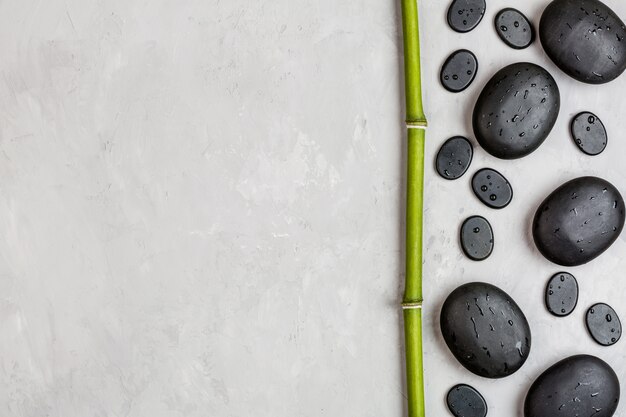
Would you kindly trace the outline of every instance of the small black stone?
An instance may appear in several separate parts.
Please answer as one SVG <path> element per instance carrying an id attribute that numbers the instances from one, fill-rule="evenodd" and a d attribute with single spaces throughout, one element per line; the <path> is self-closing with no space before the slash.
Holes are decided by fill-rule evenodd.
<path id="1" fill-rule="evenodd" d="M 446 179 L 451 180 L 457 179 L 463 176 L 470 166 L 473 156 L 473 148 L 468 139 L 460 136 L 456 136 L 447 140 L 442 146 L 437 154 L 436 163 L 436 169 L 440 176 Z"/>
<path id="2" fill-rule="evenodd" d="M 588 311 L 586 317 L 586 324 L 589 332 L 593 339 L 599 344 L 605 346 L 611 346 L 619 341 L 622 329 L 620 320 L 613 308 L 603 303 L 599 303 L 592 306 Z"/>
<path id="3" fill-rule="evenodd" d="M 492 228 L 489 222 L 484 218 L 480 216 L 473 216 L 465 220 L 462 226 L 460 235 L 462 248 L 467 257 L 476 261 L 481 261 L 487 259 L 492 253 L 494 246 L 494 236 Z"/>
<path id="4" fill-rule="evenodd" d="M 451 413 L 456 417 L 485 417 L 487 414 L 487 404 L 484 398 L 477 390 L 470 386 L 465 384 L 460 384 L 455 386 L 448 392 L 446 402 Z"/>
<path id="5" fill-rule="evenodd" d="M 500 38 L 510 47 L 516 49 L 523 49 L 527 47 L 534 41 L 535 33 L 533 26 L 523 13 L 513 8 L 506 8 L 497 13 L 495 20 L 495 25 L 496 31 Z"/>
<path id="6" fill-rule="evenodd" d="M 513 195 L 513 190 L 507 179 L 501 174 L 493 169 L 485 168 L 477 172 L 472 179 L 472 188 L 477 198 L 490 208 L 501 209 L 505 207 L 512 201 Z"/>
<path id="7" fill-rule="evenodd" d="M 549 281 L 546 288 L 545 301 L 548 311 L 552 314 L 558 317 L 565 317 L 572 313 L 576 306 L 578 301 L 579 289 L 578 284 L 574 276 L 566 272 L 561 272 L 554 275 Z"/>
<path id="8" fill-rule="evenodd" d="M 602 153 L 607 146 L 608 138 L 606 130 L 600 119 L 594 114 L 590 112 L 581 112 L 573 118 L 571 125 L 571 133 L 574 140 L 579 149 L 586 154 L 593 156 Z"/>
<path id="9" fill-rule="evenodd" d="M 462 49 L 454 52 L 447 58 L 442 67 L 440 77 L 441 82 L 445 89 L 451 92 L 456 93 L 460 92 L 468 88 L 475 78 L 478 67 L 478 61 L 474 54 L 470 51 Z"/>
<path id="10" fill-rule="evenodd" d="M 485 0 L 454 0 L 451 4 L 448 10 L 447 19 L 449 26 L 454 30 L 461 33 L 469 32 L 477 26 L 483 18 L 486 8 L 486 4 Z"/>

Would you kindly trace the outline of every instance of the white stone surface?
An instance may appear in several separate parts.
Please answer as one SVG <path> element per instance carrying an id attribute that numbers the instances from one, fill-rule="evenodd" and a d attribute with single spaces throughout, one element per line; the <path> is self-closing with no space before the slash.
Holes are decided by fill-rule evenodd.
<path id="1" fill-rule="evenodd" d="M 275 0 L 271 1 L 217 0 L 3 0 L 0 9 L 0 415 L 25 417 L 142 416 L 402 416 L 404 409 L 399 301 L 402 289 L 403 115 L 398 1 Z M 593 301 L 609 302 L 625 319 L 624 240 L 619 240 L 600 260 L 570 271 L 578 277 L 582 292 L 578 309 L 568 319 L 551 318 L 542 306 L 544 284 L 558 268 L 541 258 L 529 236 L 529 221 L 540 200 L 563 181 L 584 174 L 601 174 L 626 192 L 626 175 L 623 107 L 626 77 L 604 86 L 587 86 L 568 79 L 548 61 L 538 43 L 523 51 L 508 49 L 491 27 L 494 14 L 509 2 L 493 0 L 481 25 L 468 35 L 455 34 L 445 24 L 447 1 L 421 2 L 425 97 L 430 124 L 427 151 L 425 286 L 425 350 L 428 412 L 432 416 L 445 416 L 444 394 L 455 382 L 471 383 L 486 396 L 492 416 L 521 416 L 521 404 L 528 385 L 545 367 L 570 354 L 586 352 L 600 356 L 625 375 L 623 342 L 611 348 L 596 347 L 586 333 L 582 314 Z M 442 142 L 456 133 L 471 136 L 470 109 L 482 85 L 502 65 L 526 59 L 549 68 L 560 85 L 563 105 L 556 127 L 539 151 L 519 161 L 499 161 L 478 148 L 469 174 L 456 182 L 437 178 L 431 160 Z M 456 285 L 475 280 L 491 281 L 511 294 L 528 315 L 534 337 L 531 357 L 523 369 L 508 379 L 493 382 L 470 375 L 452 358 L 438 331 L 438 312 L 443 299 Z M 471 196 L 470 174 L 486 165 L 502 171 L 515 187 L 515 200 L 505 211 L 490 211 Z M 487 216 L 495 229 L 497 244 L 491 259 L 478 264 L 463 258 L 457 240 L 459 224 L 472 213 Z M 594 159 L 581 155 L 568 136 L 569 119 L 580 110 L 596 111 L 610 131 L 609 150 Z M 480 60 L 479 76 L 470 89 L 459 95 L 448 94 L 438 83 L 438 70 L 448 54 L 460 47 L 472 49 Z M 517 6 L 536 23 L 547 1 L 528 0 Z M 626 2 L 609 1 L 616 11 L 626 17 Z"/>

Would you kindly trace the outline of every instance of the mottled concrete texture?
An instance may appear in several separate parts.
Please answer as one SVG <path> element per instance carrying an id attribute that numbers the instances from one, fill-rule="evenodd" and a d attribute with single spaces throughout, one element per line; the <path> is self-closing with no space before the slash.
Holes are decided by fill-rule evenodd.
<path id="1" fill-rule="evenodd" d="M 0 17 L 0 415 L 10 417 L 179 417 L 231 417 L 403 416 L 404 406 L 399 302 L 402 284 L 403 119 L 397 1 L 283 0 L 1 0 Z M 590 341 L 583 324 L 584 310 L 594 302 L 608 302 L 626 317 L 622 239 L 595 263 L 569 270 L 580 280 L 581 296 L 578 309 L 564 320 L 551 317 L 543 307 L 544 284 L 558 268 L 544 260 L 532 244 L 528 224 L 540 200 L 563 181 L 582 174 L 604 175 L 626 193 L 626 176 L 623 105 L 626 76 L 604 86 L 586 86 L 564 77 L 536 45 L 522 52 L 509 49 L 498 38 L 491 23 L 498 9 L 510 5 L 502 0 L 490 1 L 486 17 L 474 32 L 459 35 L 445 26 L 446 0 L 422 3 L 425 102 L 431 124 L 427 152 L 425 351 L 429 416 L 445 416 L 445 392 L 456 383 L 470 383 L 483 393 L 493 416 L 519 416 L 524 393 L 538 373 L 560 358 L 582 352 L 598 355 L 626 375 L 624 347 L 603 348 Z M 536 62 L 553 73 L 562 90 L 562 111 L 552 135 L 537 153 L 518 161 L 499 161 L 478 148 L 470 172 L 458 182 L 448 182 L 436 176 L 433 159 L 439 146 L 451 135 L 471 135 L 470 110 L 482 85 L 499 67 L 522 59 Z M 496 382 L 472 376 L 451 357 L 438 330 L 438 313 L 445 296 L 459 284 L 482 279 L 504 288 L 527 313 L 534 337 L 530 360 L 516 375 Z M 488 210 L 473 196 L 468 182 L 476 170 L 487 165 L 505 174 L 515 189 L 514 202 L 503 211 Z M 569 119 L 583 109 L 595 112 L 605 124 L 610 135 L 608 151 L 595 158 L 583 156 L 568 136 Z M 478 78 L 466 92 L 455 96 L 438 85 L 439 68 L 450 52 L 461 47 L 473 49 L 480 62 Z M 476 214 L 488 217 L 496 234 L 496 250 L 486 262 L 475 263 L 462 256 L 457 231 L 464 218 Z M 530 0 L 517 6 L 536 23 L 546 1 Z M 613 1 L 609 3 L 625 17 L 626 3 Z"/>

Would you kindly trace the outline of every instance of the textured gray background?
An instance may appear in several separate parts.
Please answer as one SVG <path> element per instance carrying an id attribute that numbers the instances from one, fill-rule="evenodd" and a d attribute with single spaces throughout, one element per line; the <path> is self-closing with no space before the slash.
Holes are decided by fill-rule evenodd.
<path id="1" fill-rule="evenodd" d="M 403 117 L 397 1 L 262 0 L 2 0 L 0 8 L 0 415 L 12 417 L 159 416 L 402 416 L 404 409 L 399 302 L 402 284 Z M 626 76 L 604 86 L 585 86 L 567 78 L 547 60 L 538 43 L 523 52 L 506 48 L 491 26 L 494 13 L 511 2 L 493 0 L 482 24 L 470 34 L 458 35 L 445 26 L 446 1 L 422 1 L 425 104 L 430 121 L 427 150 L 425 354 L 429 416 L 447 416 L 443 400 L 450 385 L 470 382 L 483 392 L 494 416 L 519 416 L 521 401 L 531 381 L 552 362 L 572 353 L 588 352 L 606 359 L 623 376 L 626 370 L 624 341 L 612 348 L 596 347 L 587 335 L 581 317 L 591 302 L 608 301 L 625 319 L 624 240 L 619 240 L 603 257 L 587 266 L 569 269 L 579 278 L 582 292 L 578 309 L 568 319 L 551 318 L 541 304 L 546 280 L 560 269 L 541 258 L 529 238 L 529 221 L 538 202 L 561 182 L 582 174 L 601 174 L 626 192 L 623 102 Z M 431 161 L 442 141 L 455 134 L 471 135 L 469 112 L 482 85 L 502 65 L 527 59 L 551 70 L 561 87 L 563 107 L 554 131 L 539 151 L 519 161 L 499 161 L 478 149 L 469 174 L 454 183 L 437 178 Z M 471 280 L 485 280 L 505 288 L 527 313 L 535 337 L 529 361 L 516 375 L 498 382 L 471 376 L 451 357 L 437 329 L 439 308 L 448 291 Z M 460 223 L 472 213 L 487 216 L 495 228 L 497 246 L 491 258 L 481 264 L 463 258 L 456 239 Z M 515 201 L 504 211 L 489 211 L 470 194 L 470 174 L 486 165 L 502 171 L 515 187 Z M 567 134 L 570 117 L 585 109 L 596 111 L 610 131 L 609 149 L 599 157 L 584 157 Z M 438 82 L 439 66 L 453 49 L 472 48 L 480 60 L 479 76 L 471 88 L 458 96 L 445 92 Z M 528 0 L 518 6 L 536 22 L 547 1 Z M 626 2 L 608 2 L 625 17 Z"/>

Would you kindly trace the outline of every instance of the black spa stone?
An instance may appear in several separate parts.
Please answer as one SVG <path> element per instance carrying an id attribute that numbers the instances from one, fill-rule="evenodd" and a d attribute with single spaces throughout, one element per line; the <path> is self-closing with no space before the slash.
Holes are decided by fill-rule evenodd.
<path id="1" fill-rule="evenodd" d="M 555 124 L 560 108 L 560 96 L 558 87 L 552 76 L 543 68 L 531 63 L 516 63 L 501 69 L 488 81 L 475 104 L 472 121 L 474 132 L 479 143 L 489 154 L 502 159 L 514 159 L 523 157 L 535 151 L 545 140 Z"/>
<path id="2" fill-rule="evenodd" d="M 463 33 L 471 31 L 473 29 L 479 24 L 483 17 L 486 9 L 486 4 L 485 0 L 454 0 L 448 9 L 447 20 L 450 27 L 457 32 Z"/>
<path id="3" fill-rule="evenodd" d="M 555 364 L 538 377 L 529 390 L 525 399 L 524 410 L 524 417 L 572 417 L 576 416 L 587 417 L 612 417 L 618 405 L 620 396 L 620 385 L 617 376 L 611 367 L 599 358 L 588 355 L 577 355 L 565 359 Z"/>
<path id="4" fill-rule="evenodd" d="M 442 146 L 439 151 L 436 158 L 436 169 L 440 176 L 446 179 L 451 180 L 457 179 L 463 176 L 470 166 L 473 156 L 473 148 L 468 139 L 460 136 L 456 136 L 447 140 Z"/>
<path id="5" fill-rule="evenodd" d="M 474 388 L 465 384 L 460 384 L 455 386 L 448 392 L 446 400 L 447 405 L 451 413 L 456 417 L 485 417 L 488 409 L 487 404 L 483 396 Z"/>
<path id="6" fill-rule="evenodd" d="M 460 234 L 461 246 L 467 257 L 476 261 L 481 261 L 487 259 L 492 253 L 494 246 L 494 234 L 490 223 L 484 218 L 480 216 L 472 216 L 464 221 L 462 225 Z"/>
<path id="7" fill-rule="evenodd" d="M 497 33 L 504 43 L 515 49 L 523 49 L 527 47 L 534 41 L 535 35 L 534 28 L 526 16 L 516 9 L 510 8 L 505 8 L 496 15 L 494 23 Z"/>
<path id="8" fill-rule="evenodd" d="M 566 272 L 561 272 L 556 274 L 549 280 L 546 288 L 545 301 L 548 311 L 555 316 L 560 317 L 565 317 L 572 313 L 576 306 L 578 301 L 579 289 L 578 284 L 574 276 Z"/>
<path id="9" fill-rule="evenodd" d="M 612 184 L 603 179 L 595 177 L 580 177 L 561 185 L 542 202 L 535 214 L 532 228 L 534 241 L 538 249 L 548 260 L 563 266 L 576 266 L 584 264 L 596 258 L 609 248 L 618 237 L 624 227 L 625 213 L 624 202 L 620 193 Z"/>
<path id="10" fill-rule="evenodd" d="M 463 91 L 472 83 L 476 75 L 478 67 L 478 62 L 476 56 L 470 51 L 464 49 L 453 52 L 444 63 L 441 70 L 440 77 L 441 82 L 445 89 L 451 92 L 456 93 Z"/>
<path id="11" fill-rule="evenodd" d="M 594 305 L 587 311 L 586 320 L 587 329 L 594 340 L 599 344 L 605 346 L 610 346 L 618 342 L 621 336 L 622 327 L 619 317 L 612 307 L 603 303 L 599 303 Z"/>
<path id="12" fill-rule="evenodd" d="M 571 131 L 572 137 L 580 150 L 586 154 L 593 156 L 602 153 L 607 146 L 608 138 L 606 130 L 600 119 L 594 114 L 590 112 L 581 112 L 573 118 L 571 125 Z"/>
<path id="13" fill-rule="evenodd" d="M 501 209 L 505 207 L 512 201 L 513 195 L 513 190 L 507 179 L 502 174 L 492 169 L 486 168 L 478 171 L 474 176 L 472 180 L 472 188 L 478 199 L 490 208 Z"/>
<path id="14" fill-rule="evenodd" d="M 487 283 L 475 282 L 460 286 L 449 295 L 442 307 L 440 319 L 441 330 L 446 343 L 452 353 L 465 368 L 477 375 L 488 378 L 501 378 L 511 375 L 521 367 L 528 357 L 531 345 L 531 333 L 527 320 L 518 305 L 501 289 Z"/>
<path id="15" fill-rule="evenodd" d="M 542 15 L 539 27 L 539 36 L 545 52 L 560 69 L 578 81 L 594 84 L 606 83 L 618 77 L 626 68 L 626 29 L 621 19 L 605 4 L 597 0 L 554 0 L 549 3 Z"/>

